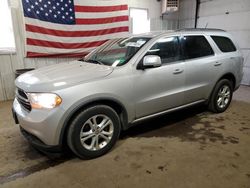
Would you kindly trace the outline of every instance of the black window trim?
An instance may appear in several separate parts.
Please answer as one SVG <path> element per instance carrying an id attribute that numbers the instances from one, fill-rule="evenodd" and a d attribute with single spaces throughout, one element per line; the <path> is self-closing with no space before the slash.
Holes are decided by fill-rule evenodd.
<path id="1" fill-rule="evenodd" d="M 179 37 L 180 39 L 179 39 L 181 47 L 181 57 L 182 61 L 186 61 L 184 62 L 192 60 L 196 60 L 204 58 L 208 58 L 214 56 L 215 56 L 216 53 L 215 52 L 213 45 L 211 45 L 211 42 L 207 39 L 209 39 L 208 36 L 209 35 L 201 34 L 191 33 L 193 34 L 181 34 Z M 213 52 L 213 54 L 199 57 L 187 59 L 184 58 L 184 54 L 183 49 L 181 44 L 181 38 L 184 37 L 186 36 L 203 36 L 207 41 L 211 48 Z"/>
<path id="2" fill-rule="evenodd" d="M 181 46 L 180 37 L 181 35 L 179 34 L 175 34 L 177 35 L 173 35 L 167 36 L 169 35 L 165 36 L 162 36 L 155 41 L 152 45 L 150 45 L 146 52 L 144 54 L 141 60 L 139 61 L 142 62 L 143 60 L 143 59 L 146 55 L 149 50 L 158 42 L 159 42 L 159 40 L 166 38 L 175 37 L 179 38 L 178 39 L 179 53 L 180 59 L 176 61 L 174 61 L 167 63 L 162 63 L 161 67 L 163 66 L 172 65 L 170 64 L 175 64 L 183 62 L 181 50 Z M 138 65 L 140 64 L 139 62 Z"/>
<path id="3" fill-rule="evenodd" d="M 227 36 L 221 35 L 216 35 L 213 34 L 209 35 L 209 36 L 213 42 L 216 47 L 218 48 L 219 52 L 224 53 L 233 53 L 238 51 L 238 49 L 231 38 Z M 231 43 L 232 43 L 234 48 L 236 49 L 233 51 L 226 52 L 221 50 L 219 46 L 216 42 L 213 37 L 220 37 L 229 39 Z"/>

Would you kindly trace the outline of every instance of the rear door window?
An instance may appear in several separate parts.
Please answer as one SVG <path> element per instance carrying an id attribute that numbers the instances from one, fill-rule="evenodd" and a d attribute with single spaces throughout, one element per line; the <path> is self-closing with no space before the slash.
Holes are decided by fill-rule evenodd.
<path id="1" fill-rule="evenodd" d="M 182 55 L 184 59 L 191 59 L 196 58 L 213 55 L 214 54 L 213 50 L 205 37 L 201 35 L 202 36 L 185 36 L 181 37 Z"/>
<path id="2" fill-rule="evenodd" d="M 236 51 L 236 48 L 232 41 L 228 38 L 227 37 L 219 36 L 211 36 L 211 37 L 222 52 L 231 52 Z"/>

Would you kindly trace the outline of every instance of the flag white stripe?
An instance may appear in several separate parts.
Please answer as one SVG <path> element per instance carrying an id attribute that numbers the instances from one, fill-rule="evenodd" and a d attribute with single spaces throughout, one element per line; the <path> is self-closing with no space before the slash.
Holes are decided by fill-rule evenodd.
<path id="1" fill-rule="evenodd" d="M 29 45 L 28 44 L 26 50 L 30 52 L 43 53 L 53 54 L 72 53 L 80 53 L 89 52 L 95 49 L 97 47 L 88 48 L 72 49 L 64 49 L 56 48 L 44 47 Z"/>
<path id="2" fill-rule="evenodd" d="M 122 10 L 124 11 L 120 11 L 106 12 L 94 12 L 96 13 L 90 12 L 76 12 L 75 15 L 76 18 L 90 19 L 97 18 L 107 18 L 111 17 L 124 16 L 128 16 L 128 11 L 126 10 Z"/>
<path id="3" fill-rule="evenodd" d="M 128 36 L 128 32 L 122 32 L 111 34 L 97 36 L 87 37 L 61 37 L 49 35 L 37 33 L 31 32 L 26 32 L 26 34 L 27 38 L 31 38 L 34 39 L 50 41 L 54 42 L 69 43 L 82 43 L 89 42 L 102 41 L 108 39 L 106 40 L 113 39 L 119 37 L 124 37 Z"/>
<path id="4" fill-rule="evenodd" d="M 74 4 L 76 5 L 83 6 L 114 6 L 128 4 L 128 0 L 97 0 L 99 1 L 93 0 L 95 1 L 91 0 L 87 0 L 89 1 L 83 0 L 74 0 Z"/>
<path id="5" fill-rule="evenodd" d="M 59 24 L 47 22 L 39 20 L 39 21 L 35 19 L 25 17 L 25 23 L 27 24 L 45 28 L 58 30 L 65 31 L 82 31 L 97 30 L 108 29 L 118 27 L 123 27 L 128 26 L 129 28 L 129 22 L 127 21 L 119 22 L 104 24 L 85 25 L 73 25 Z"/>

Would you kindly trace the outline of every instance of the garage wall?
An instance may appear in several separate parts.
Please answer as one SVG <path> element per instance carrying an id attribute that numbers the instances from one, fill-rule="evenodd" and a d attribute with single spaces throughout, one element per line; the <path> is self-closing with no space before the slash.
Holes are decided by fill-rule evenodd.
<path id="1" fill-rule="evenodd" d="M 14 82 L 14 73 L 16 69 L 27 68 L 37 68 L 45 66 L 62 62 L 72 61 L 74 58 L 61 59 L 63 58 L 24 58 L 24 32 L 23 19 L 22 14 L 20 6 L 16 8 L 12 8 L 12 15 L 14 31 L 15 35 L 16 47 L 16 53 L 10 54 L 6 53 L 6 54 L 0 53 L 0 101 L 12 99 L 14 98 L 14 89 L 15 91 Z M 154 0 L 128 0 L 129 7 L 138 8 L 144 8 L 148 9 L 149 13 L 149 18 L 152 20 L 158 20 L 157 25 L 155 21 L 151 21 L 151 30 L 159 30 L 160 21 L 161 11 L 161 2 Z"/>
<path id="2" fill-rule="evenodd" d="M 165 23 L 169 25 L 168 26 L 167 29 L 171 29 L 171 30 L 175 29 L 184 28 L 190 28 L 194 27 L 195 20 L 195 16 L 196 0 L 179 0 L 179 11 L 173 12 L 167 12 L 163 14 L 163 20 L 165 20 Z"/>
<path id="3" fill-rule="evenodd" d="M 207 26 L 209 28 L 218 28 L 226 30 L 231 33 L 238 43 L 243 54 L 244 58 L 244 74 L 242 84 L 250 85 L 250 26 L 249 22 L 250 14 L 250 0 L 200 0 L 200 6 L 199 6 L 197 27 L 203 28 Z M 179 28 L 187 28 L 194 27 L 195 23 L 195 18 L 196 0 L 180 0 L 179 23 Z"/>
<path id="4" fill-rule="evenodd" d="M 193 28 L 195 24 L 195 16 L 196 4 L 196 0 L 180 0 L 179 7 L 180 5 L 179 18 L 179 28 Z"/>

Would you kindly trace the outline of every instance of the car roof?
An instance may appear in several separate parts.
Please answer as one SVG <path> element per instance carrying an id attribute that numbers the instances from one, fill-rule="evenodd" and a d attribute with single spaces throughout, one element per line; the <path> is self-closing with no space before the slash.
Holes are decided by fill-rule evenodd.
<path id="1" fill-rule="evenodd" d="M 203 31 L 201 32 L 225 32 L 225 30 L 212 28 L 182 28 L 184 29 L 179 29 L 174 31 L 183 31 L 181 32 L 190 31 L 188 32 L 192 31 L 197 32 Z"/>
<path id="2" fill-rule="evenodd" d="M 131 36 L 136 37 L 145 37 L 152 38 L 167 34 L 199 34 L 205 34 L 203 33 L 212 34 L 223 34 L 223 36 L 226 32 L 226 31 L 221 29 L 207 28 L 183 28 L 185 29 L 172 30 L 158 31 L 154 31 L 146 33 L 133 35 Z"/>

